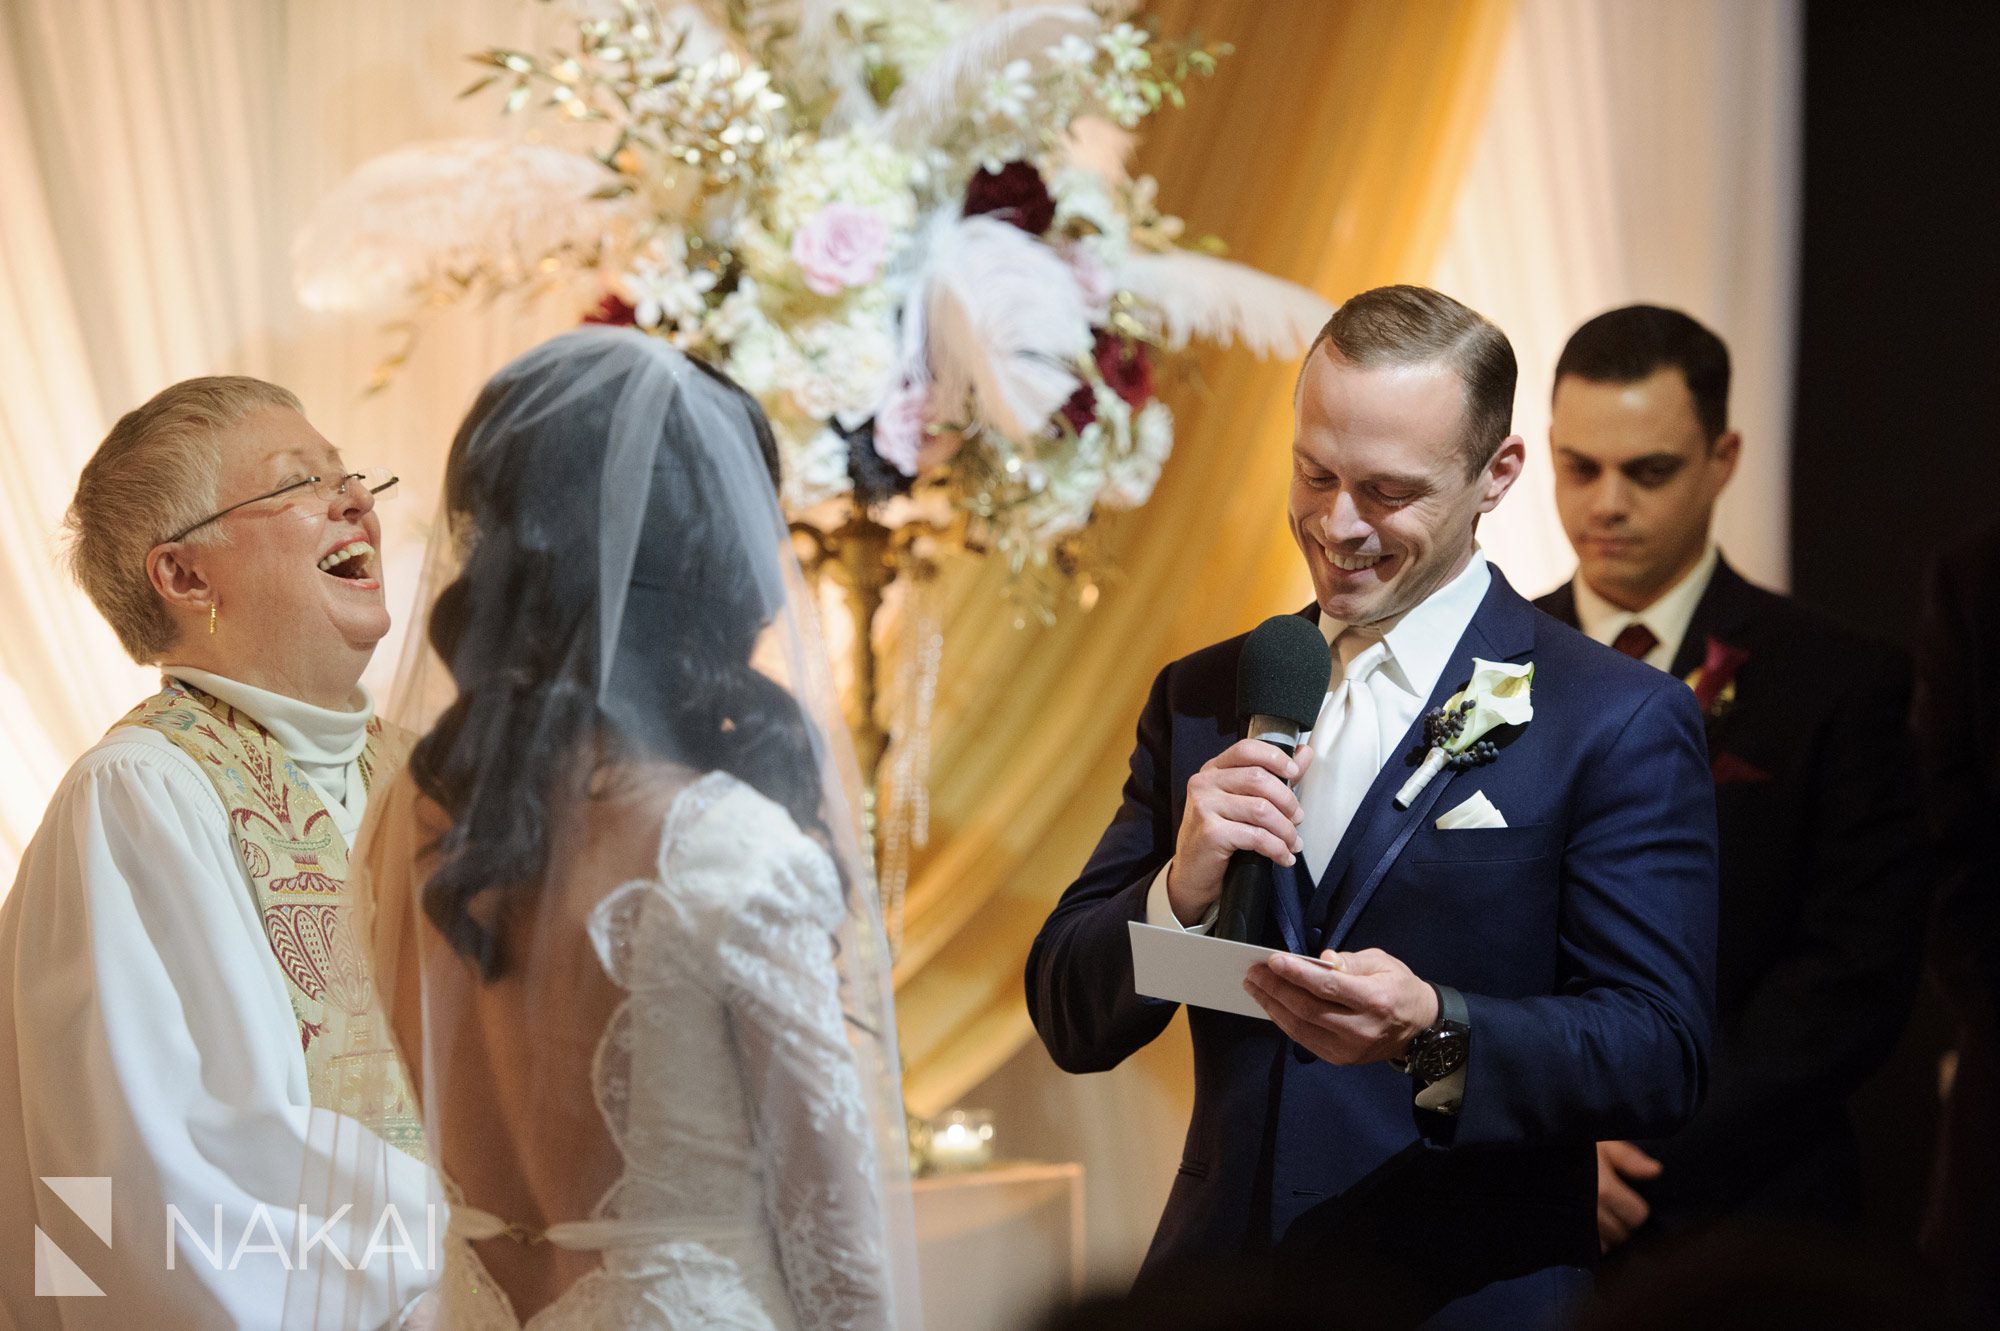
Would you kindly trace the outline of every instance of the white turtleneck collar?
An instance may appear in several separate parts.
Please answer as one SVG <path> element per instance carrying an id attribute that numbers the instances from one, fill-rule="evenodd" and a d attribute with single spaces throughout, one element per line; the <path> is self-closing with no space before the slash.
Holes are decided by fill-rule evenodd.
<path id="1" fill-rule="evenodd" d="M 365 794 L 357 762 L 367 742 L 367 727 L 374 715 L 374 702 L 364 687 L 357 685 L 358 710 L 344 711 L 325 708 L 189 666 L 163 665 L 163 674 L 190 684 L 253 718 L 271 733 L 302 772 L 316 786 L 341 832 L 351 842 L 365 807 Z"/>

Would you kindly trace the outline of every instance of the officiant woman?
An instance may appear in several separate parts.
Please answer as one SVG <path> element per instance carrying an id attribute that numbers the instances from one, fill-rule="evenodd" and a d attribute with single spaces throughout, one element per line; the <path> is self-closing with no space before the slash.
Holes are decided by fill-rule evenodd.
<path id="1" fill-rule="evenodd" d="M 15 1326 L 278 1325 L 306 1193 L 342 1195 L 338 1171 L 366 1169 L 416 1226 L 428 1195 L 417 1123 L 373 1006 L 372 985 L 346 935 L 346 858 L 371 788 L 399 762 L 407 739 L 383 726 L 358 679 L 387 628 L 376 504 L 395 478 L 358 470 L 307 422 L 293 393 L 254 379 L 226 376 L 177 383 L 119 420 L 84 468 L 66 524 L 70 569 L 135 661 L 160 666 L 163 684 L 77 760 L 55 793 L 0 915 L 0 1183 L 0 1320 Z M 428 1279 L 405 1262 L 379 1262 L 367 1283 L 368 1325 L 388 1320 Z M 319 1244 L 365 1243 L 373 1213 L 325 1233 Z"/>

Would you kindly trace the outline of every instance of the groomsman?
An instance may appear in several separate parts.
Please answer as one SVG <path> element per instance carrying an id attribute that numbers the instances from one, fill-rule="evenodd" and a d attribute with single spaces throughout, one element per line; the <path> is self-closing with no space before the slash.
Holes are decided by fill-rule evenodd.
<path id="1" fill-rule="evenodd" d="M 1402 285 L 1361 293 L 1341 306 L 1308 354 L 1298 382 L 1288 519 L 1316 593 L 1307 610 L 1339 662 L 1299 760 L 1242 733 L 1235 697 L 1242 636 L 1204 649 L 1163 668 L 1142 714 L 1121 805 L 1093 855 L 1046 921 L 1027 964 L 1029 1012 L 1057 1064 L 1074 1073 L 1108 1069 L 1163 1032 L 1177 1005 L 1136 993 L 1128 925 L 1205 929 L 1233 853 L 1248 850 L 1273 862 L 1267 935 L 1281 950 L 1251 969 L 1246 987 L 1269 1021 L 1201 1007 L 1189 1012 L 1197 1084 L 1184 1158 L 1145 1265 L 1148 1280 L 1195 1262 L 1269 1250 L 1334 1323 L 1492 1330 L 1557 1327 L 1588 1295 L 1597 1248 L 1592 1140 L 1669 1134 L 1691 1116 L 1703 1085 L 1712 1008 L 1716 880 L 1713 800 L 1694 695 L 1679 684 L 1534 611 L 1477 547 L 1476 526 L 1519 477 L 1526 451 L 1510 427 L 1516 363 L 1504 334 L 1475 312 L 1436 291 Z M 1512 720 L 1443 771 L 1425 763 L 1444 703 L 1475 691 Z"/>
<path id="2" fill-rule="evenodd" d="M 1598 1226 L 1604 1248 L 1674 1235 L 1720 1218 L 1753 1213 L 1842 1225 L 1860 1218 L 1861 1176 L 1848 1099 L 1893 1048 L 1915 993 L 1929 878 L 1908 726 L 1909 670 L 1903 656 L 1856 636 L 1796 602 L 1745 581 L 1721 555 L 1710 536 L 1715 503 L 1733 475 L 1744 441 L 1728 424 L 1729 354 L 1719 337 L 1680 311 L 1642 305 L 1612 310 L 1585 323 L 1568 342 L 1555 371 L 1551 436 L 1559 514 L 1580 562 L 1574 581 L 1537 601 L 1540 609 L 1685 682 L 1702 709 L 1718 812 L 1721 875 L 1716 1044 L 1710 1085 L 1702 1109 L 1685 1129 L 1663 1138 L 1598 1143 Z M 1855 558 L 1868 557 L 1869 535 L 1856 532 Z"/>

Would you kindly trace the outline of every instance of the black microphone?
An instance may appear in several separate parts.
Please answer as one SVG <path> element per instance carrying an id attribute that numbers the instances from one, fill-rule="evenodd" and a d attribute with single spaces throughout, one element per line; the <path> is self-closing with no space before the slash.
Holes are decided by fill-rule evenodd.
<path id="1" fill-rule="evenodd" d="M 1289 756 L 1296 751 L 1300 732 L 1312 729 L 1331 682 L 1332 654 L 1318 625 L 1295 614 L 1269 618 L 1248 635 L 1238 665 L 1238 711 L 1244 722 L 1244 736 L 1273 744 Z M 1213 937 L 1256 943 L 1265 937 L 1272 918 L 1270 861 L 1256 852 L 1241 849 L 1233 854 L 1224 875 Z"/>

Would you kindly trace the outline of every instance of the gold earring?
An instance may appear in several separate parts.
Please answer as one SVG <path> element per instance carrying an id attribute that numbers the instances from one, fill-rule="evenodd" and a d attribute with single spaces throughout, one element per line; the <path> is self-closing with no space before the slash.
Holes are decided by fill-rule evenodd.
<path id="1" fill-rule="evenodd" d="M 208 627 L 208 632 L 211 637 L 216 634 L 217 615 L 217 605 L 212 602 L 210 613 Z"/>

